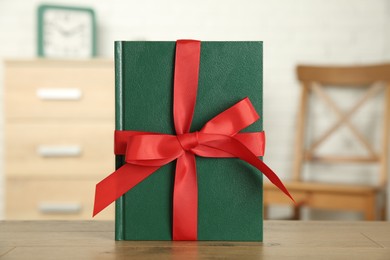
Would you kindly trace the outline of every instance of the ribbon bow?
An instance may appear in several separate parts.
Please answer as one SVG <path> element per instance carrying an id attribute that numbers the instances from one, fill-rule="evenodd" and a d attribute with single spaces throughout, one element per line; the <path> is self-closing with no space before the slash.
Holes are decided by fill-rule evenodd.
<path id="1" fill-rule="evenodd" d="M 198 83 L 200 52 L 200 41 L 178 40 L 176 46 L 175 70 L 174 79 L 174 122 L 176 135 L 134 131 L 115 131 L 115 155 L 125 155 L 125 164 L 96 185 L 94 216 L 114 201 L 164 165 L 177 159 L 174 185 L 173 200 L 173 240 L 197 240 L 197 224 L 198 194 L 195 155 L 199 156 L 220 158 L 225 157 L 236 157 L 249 163 L 261 171 L 275 185 L 293 200 L 289 193 L 275 173 L 257 157 L 264 154 L 264 132 L 244 133 L 238 132 L 260 119 L 249 99 L 245 98 L 207 122 L 201 130 L 189 133 L 195 106 Z"/>

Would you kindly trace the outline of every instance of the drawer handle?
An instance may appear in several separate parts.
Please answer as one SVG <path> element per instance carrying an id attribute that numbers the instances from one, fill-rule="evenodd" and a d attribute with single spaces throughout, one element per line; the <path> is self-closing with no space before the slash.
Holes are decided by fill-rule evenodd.
<path id="1" fill-rule="evenodd" d="M 37 149 L 37 153 L 42 157 L 77 157 L 81 155 L 81 147 L 78 145 L 52 145 L 54 146 L 46 145 L 39 145 Z"/>
<path id="2" fill-rule="evenodd" d="M 77 100 L 81 99 L 82 95 L 82 91 L 80 89 L 76 88 L 38 88 L 36 92 L 37 97 L 42 100 Z"/>
<path id="3" fill-rule="evenodd" d="M 38 205 L 38 208 L 41 213 L 46 214 L 75 214 L 80 212 L 82 208 L 81 204 L 79 203 L 51 203 L 43 202 Z"/>

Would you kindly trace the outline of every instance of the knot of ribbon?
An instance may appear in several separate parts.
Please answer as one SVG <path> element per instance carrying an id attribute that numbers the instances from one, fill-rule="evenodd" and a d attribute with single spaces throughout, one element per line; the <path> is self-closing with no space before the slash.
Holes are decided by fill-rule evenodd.
<path id="1" fill-rule="evenodd" d="M 249 163 L 259 170 L 275 185 L 289 197 L 293 199 L 283 184 L 274 172 L 257 157 L 264 155 L 265 139 L 264 132 L 238 133 L 259 119 L 259 116 L 248 98 L 243 99 L 207 122 L 199 131 L 189 132 L 195 107 L 198 82 L 200 51 L 200 42 L 191 40 L 179 40 L 176 44 L 175 70 L 174 79 L 174 122 L 176 135 L 135 131 L 115 131 L 115 155 L 125 155 L 125 164 L 96 185 L 95 202 L 93 215 L 95 215 L 164 165 L 176 160 L 176 166 L 173 197 L 173 240 L 197 240 L 197 227 L 198 193 L 195 156 L 222 158 L 236 157 Z"/>
<path id="2" fill-rule="evenodd" d="M 184 151 L 194 152 L 191 150 L 199 145 L 199 133 L 200 132 L 196 131 L 192 133 L 187 133 L 179 135 L 177 135 L 177 138 Z"/>

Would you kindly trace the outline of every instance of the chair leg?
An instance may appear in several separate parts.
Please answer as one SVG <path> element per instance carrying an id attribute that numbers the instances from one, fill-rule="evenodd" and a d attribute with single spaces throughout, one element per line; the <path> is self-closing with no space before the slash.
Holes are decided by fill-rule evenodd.
<path id="1" fill-rule="evenodd" d="M 367 210 L 366 208 L 366 211 L 364 213 L 364 219 L 367 221 L 371 221 L 375 220 L 375 215 L 373 211 L 371 210 Z"/>
<path id="2" fill-rule="evenodd" d="M 387 211 L 386 213 L 387 209 L 385 205 L 382 207 L 381 214 L 381 219 L 382 221 L 386 221 L 387 219 Z"/>
<path id="3" fill-rule="evenodd" d="M 373 194 L 367 198 L 365 211 L 364 212 L 364 219 L 368 221 L 372 221 L 375 220 L 376 203 L 376 199 L 375 194 Z"/>
<path id="4" fill-rule="evenodd" d="M 296 220 L 300 220 L 301 218 L 301 206 L 299 205 L 295 206 L 294 205 L 293 212 L 293 218 L 291 219 Z"/>
<path id="5" fill-rule="evenodd" d="M 269 219 L 269 214 L 268 216 L 269 212 L 269 206 L 264 204 L 263 209 L 263 218 L 265 219 Z"/>
<path id="6" fill-rule="evenodd" d="M 387 220 L 387 197 L 386 195 L 388 194 L 384 193 L 383 199 L 384 199 L 381 210 L 380 214 L 381 212 L 380 220 L 385 221 Z"/>

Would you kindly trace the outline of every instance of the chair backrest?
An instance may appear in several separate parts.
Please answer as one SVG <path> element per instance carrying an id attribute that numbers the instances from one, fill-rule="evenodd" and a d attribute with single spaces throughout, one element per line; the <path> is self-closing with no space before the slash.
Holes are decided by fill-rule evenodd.
<path id="1" fill-rule="evenodd" d="M 302 85 L 302 89 L 296 136 L 295 154 L 293 176 L 293 180 L 297 181 L 301 179 L 301 172 L 303 163 L 307 161 L 314 161 L 330 163 L 376 163 L 380 164 L 380 186 L 386 185 L 388 167 L 390 116 L 390 64 L 379 64 L 381 65 L 359 66 L 311 66 L 301 65 L 297 67 L 297 76 Z M 383 121 L 381 146 L 380 151 L 375 151 L 372 145 L 360 131 L 350 122 L 349 117 L 355 112 L 368 100 L 380 92 L 383 93 L 384 99 Z M 309 98 L 311 93 L 315 94 L 326 103 L 338 115 L 339 120 L 307 148 L 305 145 L 305 127 L 307 118 L 307 107 Z M 338 129 L 342 125 L 346 125 L 367 150 L 369 155 L 365 157 L 351 156 L 351 157 L 329 156 L 319 156 L 314 153 L 318 146 Z M 324 91 L 325 86 L 350 87 L 364 87 L 368 89 L 363 97 L 347 112 L 343 112 Z"/>

